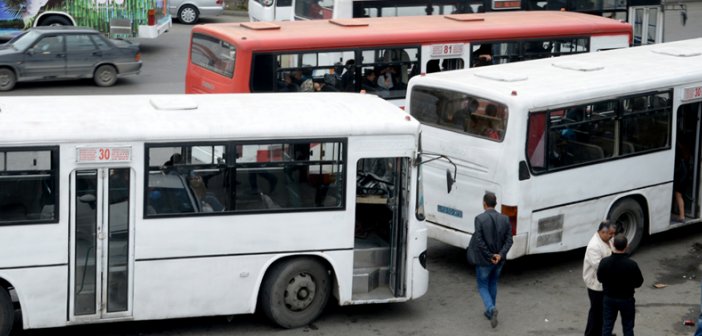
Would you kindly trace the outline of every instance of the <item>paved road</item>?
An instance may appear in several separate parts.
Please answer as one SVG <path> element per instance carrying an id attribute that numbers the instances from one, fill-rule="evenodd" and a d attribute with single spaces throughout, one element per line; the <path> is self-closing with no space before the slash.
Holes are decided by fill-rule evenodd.
<path id="1" fill-rule="evenodd" d="M 190 33 L 192 26 L 174 23 L 170 31 L 156 39 L 134 39 L 139 43 L 142 54 L 143 68 L 139 75 L 121 78 L 115 86 L 106 88 L 96 87 L 91 79 L 70 81 L 19 83 L 13 91 L 0 93 L 0 97 L 5 96 L 65 95 L 85 95 L 146 94 L 163 94 L 184 93 L 185 70 Z M 248 17 L 238 16 L 221 16 L 213 18 L 203 18 L 199 23 L 206 23 L 240 21 L 248 20 Z"/>
<path id="2" fill-rule="evenodd" d="M 474 335 L 559 336 L 582 335 L 588 307 L 587 293 L 581 279 L 583 248 L 572 252 L 527 257 L 507 263 L 498 295 L 501 323 L 495 330 L 481 314 L 481 303 L 475 287 L 475 274 L 465 266 L 463 251 L 434 241 L 430 241 L 428 266 L 431 273 L 429 293 L 421 299 L 409 303 L 344 307 L 331 305 L 318 321 L 304 328 L 283 330 L 273 326 L 259 315 L 236 316 L 232 318 L 217 317 L 109 324 L 25 331 L 17 331 L 15 335 L 48 336 L 63 332 L 73 335 L 140 336 L 172 335 L 195 336 L 244 335 L 295 335 L 318 336 L 353 335 Z M 695 319 L 699 309 L 702 250 L 702 226 L 685 228 L 656 236 L 644 243 L 634 258 L 641 266 L 645 279 L 644 287 L 637 292 L 637 335 L 664 336 L 691 335 L 695 327 L 682 326 L 683 319 Z M 187 45 L 190 26 L 175 24 L 172 30 L 161 39 L 141 41 L 144 63 L 143 74 L 122 80 L 113 88 L 97 88 L 89 81 L 29 84 L 20 84 L 14 91 L 0 95 L 49 95 L 163 93 L 182 93 L 183 87 Z M 247 18 L 224 16 L 205 22 L 240 21 Z M 656 283 L 663 283 L 669 286 L 657 290 L 651 286 Z"/>

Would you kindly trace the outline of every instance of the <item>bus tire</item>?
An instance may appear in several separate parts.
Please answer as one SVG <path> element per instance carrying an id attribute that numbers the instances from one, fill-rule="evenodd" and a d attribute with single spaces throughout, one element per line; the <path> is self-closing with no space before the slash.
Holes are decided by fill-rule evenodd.
<path id="1" fill-rule="evenodd" d="M 296 258 L 276 264 L 272 267 L 262 283 L 262 289 L 259 299 L 260 306 L 266 316 L 273 322 L 284 328 L 294 328 L 306 325 L 315 320 L 322 312 L 327 304 L 331 288 L 330 275 L 327 268 L 312 258 Z"/>
<path id="2" fill-rule="evenodd" d="M 178 12 L 178 19 L 181 23 L 186 24 L 193 24 L 197 22 L 199 18 L 199 12 L 196 7 L 190 5 L 182 6 Z"/>
<path id="3" fill-rule="evenodd" d="M 41 21 L 41 26 L 71 26 L 73 25 L 70 20 L 62 16 L 58 16 L 54 15 L 48 17 Z"/>
<path id="4" fill-rule="evenodd" d="M 114 66 L 108 65 L 101 65 L 94 71 L 94 81 L 97 86 L 106 87 L 112 86 L 116 83 L 117 79 L 117 72 Z"/>
<path id="5" fill-rule="evenodd" d="M 14 318 L 14 307 L 9 294 L 4 288 L 0 287 L 0 336 L 9 336 L 13 326 Z"/>
<path id="6" fill-rule="evenodd" d="M 633 253 L 638 247 L 642 239 L 644 232 L 644 213 L 639 203 L 633 199 L 629 198 L 618 201 L 612 208 L 609 213 L 608 218 L 610 222 L 616 224 L 616 234 L 622 233 L 626 236 L 629 244 L 628 251 L 629 253 Z"/>
<path id="7" fill-rule="evenodd" d="M 15 73 L 12 69 L 6 68 L 0 68 L 0 91 L 10 91 L 15 87 L 17 80 Z"/>

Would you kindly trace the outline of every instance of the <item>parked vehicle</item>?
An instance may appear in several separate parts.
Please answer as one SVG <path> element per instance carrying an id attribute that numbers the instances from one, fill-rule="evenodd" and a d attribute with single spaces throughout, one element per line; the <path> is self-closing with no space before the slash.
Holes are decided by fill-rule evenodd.
<path id="1" fill-rule="evenodd" d="M 13 89 L 17 82 L 93 78 L 96 85 L 105 87 L 114 85 L 120 76 L 139 74 L 142 65 L 139 45 L 125 40 L 117 39 L 108 39 L 96 30 L 90 28 L 66 26 L 34 27 L 0 46 L 0 91 L 8 91 Z"/>
<path id="2" fill-rule="evenodd" d="M 177 18 L 181 24 L 194 24 L 199 20 L 200 16 L 217 16 L 222 14 L 224 10 L 224 0 L 172 0 L 168 2 L 170 15 Z"/>

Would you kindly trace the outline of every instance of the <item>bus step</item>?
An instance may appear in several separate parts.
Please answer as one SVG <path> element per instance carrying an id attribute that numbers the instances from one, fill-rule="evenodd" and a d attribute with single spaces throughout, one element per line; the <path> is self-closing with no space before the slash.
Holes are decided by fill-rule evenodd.
<path id="1" fill-rule="evenodd" d="M 390 263 L 390 251 L 389 247 L 370 247 L 368 248 L 358 248 L 354 249 L 354 268 L 384 267 L 388 266 Z"/>
<path id="2" fill-rule="evenodd" d="M 377 288 L 382 284 L 388 284 L 389 269 L 386 266 L 381 268 L 362 268 L 354 269 L 352 294 L 367 293 Z"/>

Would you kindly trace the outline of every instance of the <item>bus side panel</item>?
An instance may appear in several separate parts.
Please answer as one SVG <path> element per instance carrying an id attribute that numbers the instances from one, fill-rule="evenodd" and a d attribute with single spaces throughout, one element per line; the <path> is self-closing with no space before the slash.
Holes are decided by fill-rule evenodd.
<path id="1" fill-rule="evenodd" d="M 21 305 L 23 324 L 24 329 L 54 327 L 66 325 L 67 307 L 68 300 L 67 295 L 68 271 L 65 265 L 45 267 L 30 267 L 18 269 L 8 269 L 0 271 L 0 278 L 4 279 L 14 286 Z M 40 245 L 35 242 L 33 245 Z M 21 255 L 13 253 L 13 255 Z"/>
<path id="2" fill-rule="evenodd" d="M 134 316 L 140 320 L 232 314 L 254 313 L 255 307 L 252 303 L 258 295 L 254 290 L 259 286 L 257 282 L 264 270 L 262 266 L 270 259 L 271 255 L 250 255 L 246 256 L 236 256 L 145 261 L 137 261 L 135 266 L 134 289 Z"/>
<path id="3" fill-rule="evenodd" d="M 199 257 L 218 255 L 280 253 L 299 251 L 339 249 L 353 247 L 353 218 L 342 211 L 319 211 L 311 212 L 246 215 L 216 216 L 203 216 L 201 220 L 192 216 L 175 218 L 143 220 L 136 228 L 136 260 L 172 258 Z"/>
<path id="4" fill-rule="evenodd" d="M 610 209 L 615 201 L 630 194 L 639 194 L 645 196 L 648 206 L 651 232 L 658 232 L 670 225 L 669 218 L 672 195 L 673 151 L 666 150 L 660 152 L 624 159 L 532 177 L 523 183 L 523 196 L 525 206 L 519 208 L 533 211 L 529 225 L 529 254 L 571 250 L 585 246 L 591 237 L 600 221 L 607 218 Z M 670 164 L 661 164 L 651 165 L 650 162 L 670 162 Z M 570 186 L 571 183 L 580 185 L 576 190 Z M 632 171 L 629 167 L 647 167 Z M 588 180 L 587 184 L 579 183 L 584 177 Z M 622 180 L 623 172 L 627 172 L 627 178 Z"/>
<path id="5" fill-rule="evenodd" d="M 65 264 L 67 263 L 68 240 L 66 226 L 61 223 L 56 223 L 52 224 L 40 224 L 26 225 L 6 226 L 0 227 L 0 268 L 9 268 L 21 266 L 35 266 Z M 67 201 L 62 198 L 61 202 Z"/>
<path id="6" fill-rule="evenodd" d="M 624 48 L 629 46 L 629 42 L 630 36 L 626 35 L 606 35 L 604 36 L 593 36 L 590 41 L 590 51 L 592 52 L 601 51 L 605 50 L 612 49 Z"/>

